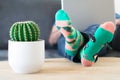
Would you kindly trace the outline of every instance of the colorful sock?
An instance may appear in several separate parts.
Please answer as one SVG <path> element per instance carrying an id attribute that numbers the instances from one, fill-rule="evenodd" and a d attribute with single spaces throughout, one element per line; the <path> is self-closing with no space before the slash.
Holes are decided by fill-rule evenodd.
<path id="1" fill-rule="evenodd" d="M 65 43 L 65 52 L 68 54 L 66 55 L 75 56 L 78 51 L 79 47 L 82 46 L 82 45 L 84 41 L 82 34 L 77 30 L 73 27 L 70 19 L 66 12 L 64 10 L 61 10 L 57 11 L 57 12 L 55 16 L 56 24 L 57 29 L 62 33 L 65 38 L 66 42 Z"/>
<path id="2" fill-rule="evenodd" d="M 89 41 L 83 48 L 81 52 L 80 51 L 81 57 L 81 63 L 82 61 L 83 65 L 85 64 L 86 65 L 87 64 L 89 67 L 89 64 L 90 66 L 89 61 L 91 62 L 95 62 L 95 58 L 94 57 L 96 54 L 97 53 L 102 49 L 100 48 L 103 48 L 105 44 L 110 42 L 113 38 L 114 33 L 115 29 L 114 24 L 111 22 L 107 22 L 105 23 L 98 28 L 95 33 L 94 36 L 95 41 L 94 42 L 91 38 Z M 87 61 L 88 63 L 86 63 Z"/>

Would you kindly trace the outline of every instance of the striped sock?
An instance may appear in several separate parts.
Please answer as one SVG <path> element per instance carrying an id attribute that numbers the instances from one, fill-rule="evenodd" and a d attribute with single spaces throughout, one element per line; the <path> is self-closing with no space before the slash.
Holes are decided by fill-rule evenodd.
<path id="1" fill-rule="evenodd" d="M 80 47 L 80 45 L 81 47 L 84 41 L 84 39 L 81 33 L 73 27 L 70 19 L 66 12 L 64 10 L 61 10 L 57 11 L 57 12 L 55 16 L 56 23 L 55 21 L 57 29 L 62 33 L 65 38 L 66 42 L 65 43 L 65 51 L 67 54 L 67 55 L 71 56 L 75 56 L 78 51 L 78 50 Z"/>
<path id="2" fill-rule="evenodd" d="M 103 48 L 106 43 L 110 42 L 113 38 L 114 33 L 115 29 L 114 24 L 111 22 L 107 22 L 105 23 L 99 27 L 96 31 L 94 35 L 95 41 L 94 41 L 90 39 L 88 43 L 85 45 L 80 53 L 81 54 L 80 58 L 81 56 L 81 61 L 84 66 L 90 66 L 95 62 L 95 58 L 94 58 L 97 53 Z"/>

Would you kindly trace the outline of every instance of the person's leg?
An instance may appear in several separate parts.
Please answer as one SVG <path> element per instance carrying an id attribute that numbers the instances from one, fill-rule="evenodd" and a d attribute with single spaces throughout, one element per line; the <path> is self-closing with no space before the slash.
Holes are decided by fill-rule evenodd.
<path id="1" fill-rule="evenodd" d="M 65 55 L 65 39 L 63 35 L 62 34 L 58 40 L 57 45 L 59 55 L 62 55 L 60 56 L 65 57 L 66 53 Z"/>
<path id="2" fill-rule="evenodd" d="M 116 28 L 113 39 L 109 45 L 111 46 L 112 50 L 119 51 L 120 51 L 120 45 L 117 44 L 120 43 L 120 14 L 116 13 L 115 15 L 116 21 Z"/>
<path id="3" fill-rule="evenodd" d="M 96 31 L 93 37 L 94 37 L 94 40 L 90 39 L 88 43 L 84 46 L 80 53 L 81 57 L 80 55 L 81 59 L 81 61 L 84 66 L 92 66 L 92 65 L 95 61 L 95 57 L 96 53 L 97 53 L 103 48 L 105 44 L 109 42 L 113 39 L 113 35 L 115 30 L 115 27 L 113 23 L 111 22 L 107 22 L 101 25 L 100 26 Z"/>
<path id="4" fill-rule="evenodd" d="M 55 21 L 56 19 L 55 23 L 58 30 L 62 33 L 65 38 L 65 51 L 68 56 L 75 56 L 77 53 L 79 49 L 79 47 L 81 47 L 83 45 L 84 41 L 84 39 L 81 33 L 73 27 L 69 17 L 65 11 L 64 10 L 61 10 L 57 11 L 57 12 L 55 16 Z"/>

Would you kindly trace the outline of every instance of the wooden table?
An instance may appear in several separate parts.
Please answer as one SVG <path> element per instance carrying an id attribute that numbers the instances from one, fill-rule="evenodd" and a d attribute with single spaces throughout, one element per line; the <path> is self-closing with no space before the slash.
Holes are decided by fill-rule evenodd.
<path id="1" fill-rule="evenodd" d="M 1 61 L 0 64 L 0 80 L 120 80 L 120 58 L 108 57 L 102 57 L 104 58 L 99 58 L 98 62 L 93 66 L 91 67 L 84 67 L 79 63 L 80 64 L 71 62 L 68 60 L 63 58 L 47 59 L 46 58 L 45 63 L 43 67 L 39 73 L 31 74 L 18 74 L 13 71 L 10 67 L 8 63 L 8 61 Z"/>

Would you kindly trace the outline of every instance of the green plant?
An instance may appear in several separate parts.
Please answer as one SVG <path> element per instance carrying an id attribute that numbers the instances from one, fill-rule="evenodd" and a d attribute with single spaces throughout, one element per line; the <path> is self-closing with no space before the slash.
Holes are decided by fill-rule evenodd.
<path id="1" fill-rule="evenodd" d="M 10 32 L 10 39 L 14 41 L 35 41 L 39 40 L 40 32 L 40 30 L 38 26 L 35 22 L 31 21 L 24 21 L 22 22 L 16 22 L 11 26 L 10 30 L 9 34 Z"/>

